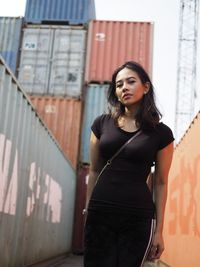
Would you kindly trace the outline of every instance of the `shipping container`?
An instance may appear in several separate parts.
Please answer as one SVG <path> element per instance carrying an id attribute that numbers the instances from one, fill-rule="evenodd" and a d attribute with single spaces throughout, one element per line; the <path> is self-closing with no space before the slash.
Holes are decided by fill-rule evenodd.
<path id="1" fill-rule="evenodd" d="M 91 126 L 95 118 L 100 115 L 107 112 L 108 111 L 107 98 L 107 92 L 109 85 L 107 84 L 89 84 L 86 89 L 84 103 L 83 120 L 81 134 L 81 144 L 80 161 L 84 163 L 89 163 L 89 147 L 91 130 Z"/>
<path id="2" fill-rule="evenodd" d="M 22 30 L 23 18 L 19 17 L 0 17 L 0 54 L 4 59 L 6 63 L 15 75 L 16 73 L 18 60 L 20 44 L 21 40 L 21 34 Z"/>
<path id="3" fill-rule="evenodd" d="M 75 212 L 74 221 L 73 240 L 73 244 L 72 248 L 73 252 L 78 254 L 83 253 L 84 249 L 84 229 L 85 217 L 83 214 L 83 210 L 86 206 L 86 196 L 88 180 L 89 170 L 89 165 L 85 165 L 81 163 L 78 168 L 77 173 L 77 184 L 76 191 Z"/>
<path id="4" fill-rule="evenodd" d="M 45 96 L 30 96 L 30 99 L 37 112 L 45 122 L 47 126 L 55 137 L 59 144 L 63 152 L 70 161 L 75 169 L 78 161 L 79 149 L 80 133 L 81 123 L 82 101 L 72 98 L 55 97 Z"/>
<path id="5" fill-rule="evenodd" d="M 181 140 L 175 149 L 173 160 L 169 176 L 168 194 L 168 198 L 166 207 L 166 211 L 164 228 L 165 250 L 162 259 L 173 267 L 200 267 L 200 261 L 199 253 L 200 249 L 200 203 L 199 199 L 200 195 L 200 144 L 199 140 L 200 132 L 200 112 L 198 114 Z"/>
<path id="6" fill-rule="evenodd" d="M 53 23 L 58 22 L 68 24 L 81 24 L 88 23 L 91 19 L 95 19 L 95 7 L 94 0 L 76 0 L 78 1 L 70 0 L 26 0 L 25 19 L 25 23 L 44 23 L 49 22 Z"/>
<path id="7" fill-rule="evenodd" d="M 0 266 L 5 267 L 12 267 L 27 266 L 71 251 L 76 183 L 76 174 L 74 169 L 64 155 L 56 141 L 41 119 L 35 112 L 31 103 L 27 98 L 15 77 L 5 65 L 6 64 L 0 56 L 0 221 L 1 225 L 0 230 Z"/>
<path id="8" fill-rule="evenodd" d="M 36 25 L 33 25 L 23 28 L 23 33 L 18 78 L 25 91 L 30 94 L 51 95 L 78 97 L 80 97 L 82 90 L 83 76 L 85 61 L 86 37 L 86 31 L 82 27 L 68 26 Z"/>
<path id="9" fill-rule="evenodd" d="M 151 76 L 152 70 L 152 54 L 153 32 L 153 24 L 149 22 L 136 22 L 116 21 L 112 21 L 94 20 L 89 23 L 88 36 L 86 59 L 85 81 L 88 83 L 93 82 L 102 82 L 111 80 L 111 76 L 114 70 L 119 66 L 127 61 L 133 60 L 136 61 L 142 65 Z"/>

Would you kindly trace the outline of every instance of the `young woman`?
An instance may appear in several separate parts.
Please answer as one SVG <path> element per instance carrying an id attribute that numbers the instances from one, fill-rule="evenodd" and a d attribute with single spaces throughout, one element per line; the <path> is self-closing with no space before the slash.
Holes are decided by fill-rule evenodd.
<path id="1" fill-rule="evenodd" d="M 167 196 L 167 185 L 168 175 L 172 159 L 174 137 L 169 127 L 160 121 L 161 115 L 155 104 L 153 86 L 148 75 L 140 64 L 130 61 L 121 66 L 113 73 L 112 80 L 108 93 L 108 101 L 111 106 L 110 114 L 105 114 L 96 118 L 91 128 L 91 161 L 87 194 L 87 215 L 85 227 L 85 242 L 84 267 L 138 267 L 142 266 L 145 258 L 158 259 L 164 250 L 164 245 L 162 233 L 163 227 L 165 205 Z M 117 156 L 110 165 L 103 172 L 97 182 L 98 175 L 105 164 L 128 139 L 135 135 L 139 131 L 141 131 Z M 154 180 L 155 201 L 152 200 L 152 194 L 149 189 L 146 182 L 153 166 L 155 166 Z M 156 219 L 156 226 L 154 226 L 154 215 Z"/>

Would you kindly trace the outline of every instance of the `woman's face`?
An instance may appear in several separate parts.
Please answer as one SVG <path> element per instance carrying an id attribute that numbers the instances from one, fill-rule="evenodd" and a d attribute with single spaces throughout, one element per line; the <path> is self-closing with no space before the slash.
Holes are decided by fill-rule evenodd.
<path id="1" fill-rule="evenodd" d="M 128 106 L 135 105 L 139 104 L 143 97 L 148 91 L 149 89 L 149 84 L 148 82 L 144 84 L 143 84 L 138 75 L 136 72 L 131 70 L 132 69 L 125 68 L 118 72 L 118 73 L 116 77 L 116 95 L 118 99 L 124 106 Z"/>

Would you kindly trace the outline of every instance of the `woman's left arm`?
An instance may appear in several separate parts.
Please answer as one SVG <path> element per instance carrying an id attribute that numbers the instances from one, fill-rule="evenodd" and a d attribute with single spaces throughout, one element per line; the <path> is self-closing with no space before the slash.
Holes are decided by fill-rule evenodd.
<path id="1" fill-rule="evenodd" d="M 158 259 L 161 255 L 164 249 L 164 245 L 162 233 L 163 229 L 164 217 L 165 208 L 167 196 L 168 176 L 172 160 L 174 147 L 173 148 L 173 143 L 171 143 L 164 148 L 158 151 L 156 159 L 154 181 L 155 207 L 156 205 L 156 228 L 151 251 L 149 255 L 151 259 Z"/>

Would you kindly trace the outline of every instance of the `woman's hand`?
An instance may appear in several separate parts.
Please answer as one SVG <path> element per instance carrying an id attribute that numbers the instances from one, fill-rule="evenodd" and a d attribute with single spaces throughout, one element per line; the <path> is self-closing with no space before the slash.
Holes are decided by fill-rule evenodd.
<path id="1" fill-rule="evenodd" d="M 161 255 L 164 250 L 164 243 L 163 238 L 161 233 L 157 233 L 155 232 L 151 248 L 148 256 L 148 260 L 152 260 L 152 261 L 156 259 L 159 259 Z"/>

